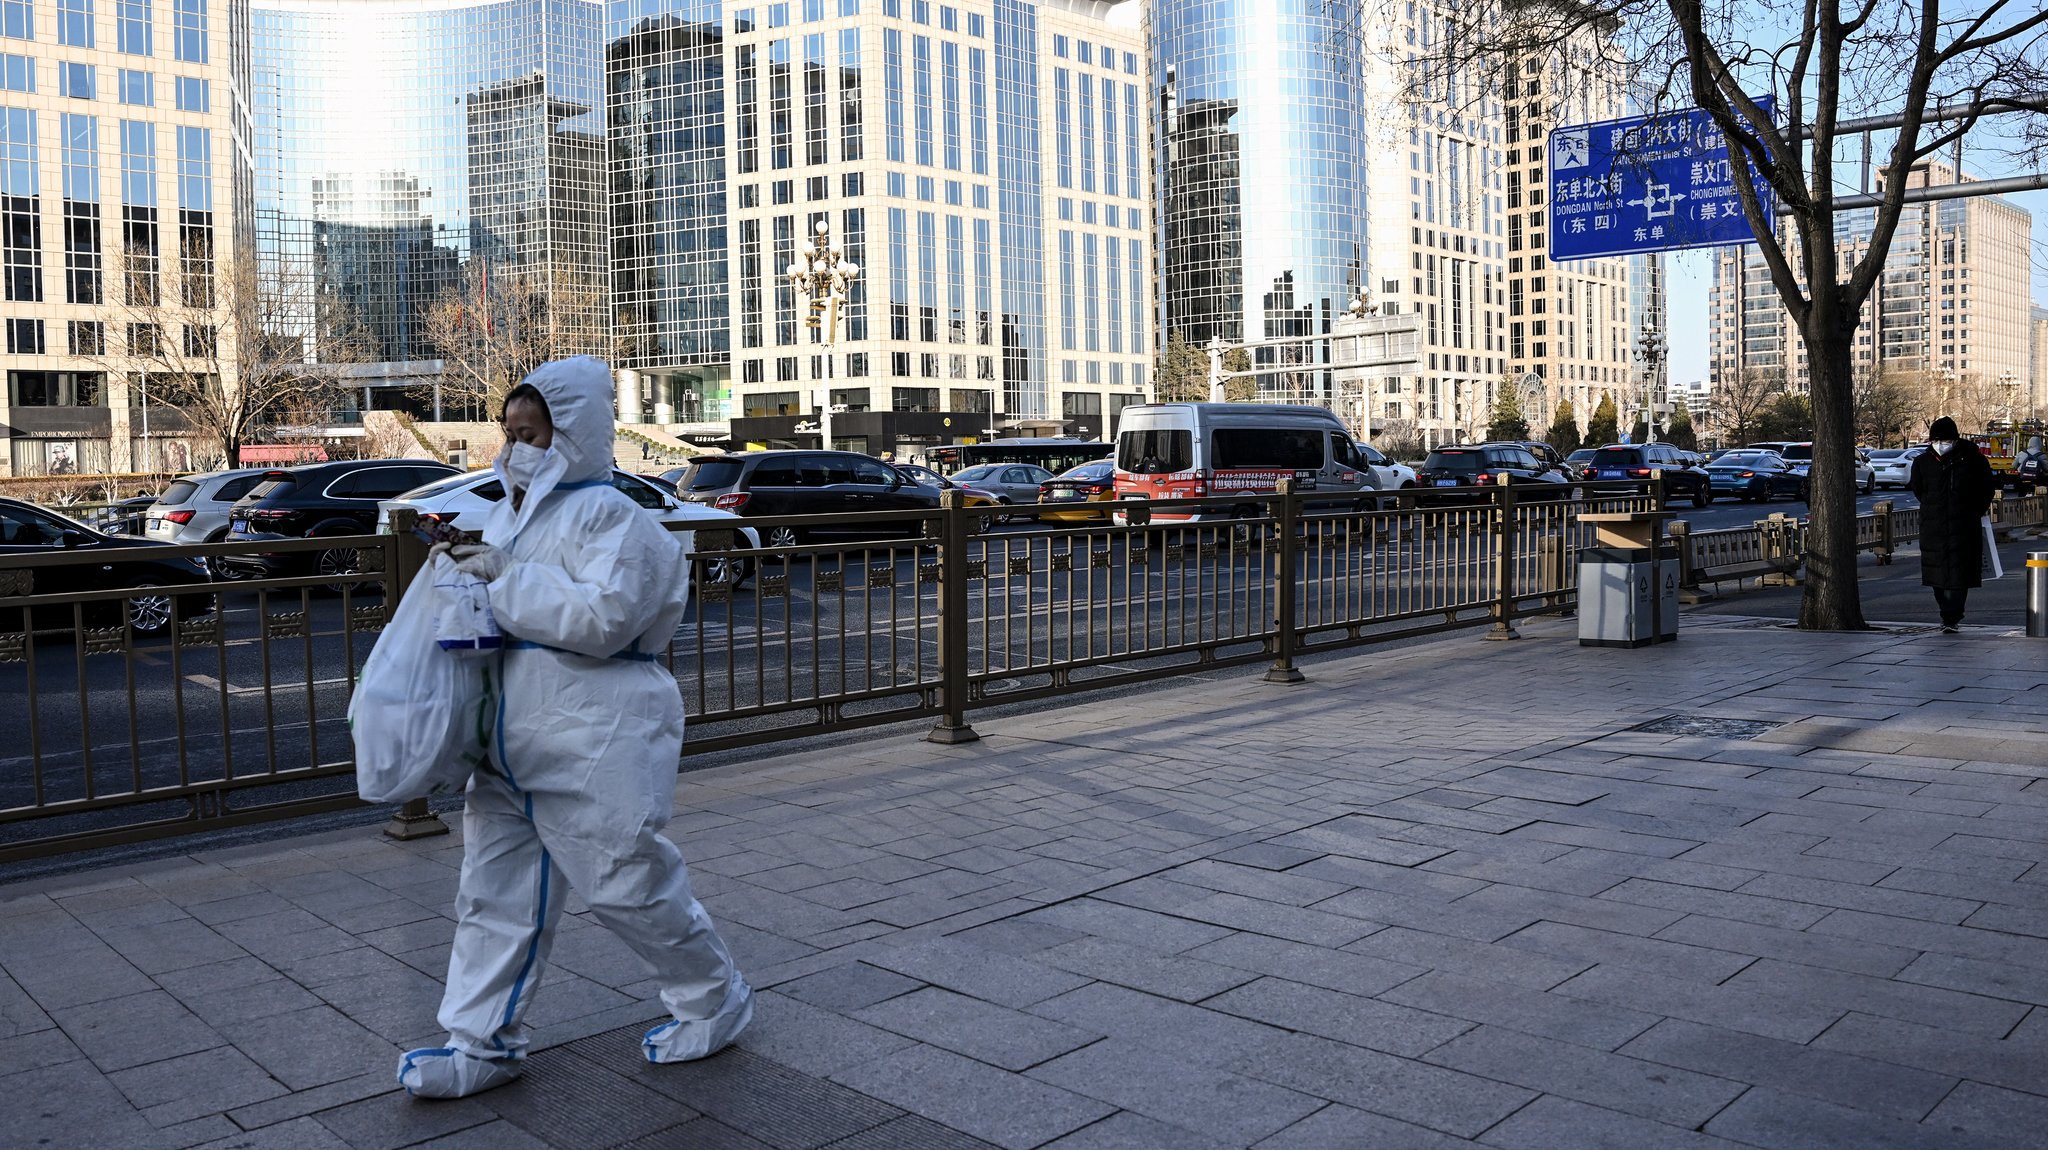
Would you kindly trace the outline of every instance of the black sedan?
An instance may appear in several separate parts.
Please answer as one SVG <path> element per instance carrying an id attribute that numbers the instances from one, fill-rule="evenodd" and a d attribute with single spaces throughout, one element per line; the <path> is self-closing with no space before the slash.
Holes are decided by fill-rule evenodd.
<path id="1" fill-rule="evenodd" d="M 166 631 L 175 619 L 190 619 L 212 613 L 215 600 L 211 593 L 175 594 L 164 589 L 209 582 L 203 566 L 171 552 L 169 546 L 138 537 L 108 535 L 28 503 L 0 497 L 0 572 L 7 569 L 6 557 L 70 553 L 91 554 L 95 561 L 27 569 L 29 594 L 133 589 L 139 592 L 123 600 L 102 600 L 85 604 L 84 621 L 87 627 L 115 627 L 126 621 L 136 635 L 148 637 Z M 73 607 L 63 604 L 38 608 L 30 621 L 34 629 L 69 630 L 76 624 Z M 19 632 L 22 622 L 22 611 L 0 608 L 0 631 Z"/>
<path id="2" fill-rule="evenodd" d="M 1714 494 L 1752 502 L 1763 502 L 1779 497 L 1800 498 L 1804 495 L 1805 476 L 1776 453 L 1760 451 L 1733 451 L 1725 454 L 1709 463 L 1705 469 L 1711 480 Z"/>

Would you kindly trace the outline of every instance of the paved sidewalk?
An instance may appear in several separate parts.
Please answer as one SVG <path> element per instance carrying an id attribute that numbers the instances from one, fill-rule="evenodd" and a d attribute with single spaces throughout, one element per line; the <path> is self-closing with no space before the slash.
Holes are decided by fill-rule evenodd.
<path id="1" fill-rule="evenodd" d="M 1531 624 L 1520 643 L 1482 643 L 1473 635 L 1311 665 L 1309 684 L 1274 687 L 1245 671 L 982 725 L 983 742 L 944 748 L 901 736 L 684 775 L 672 832 L 761 997 L 755 1023 L 733 1051 L 688 1067 L 637 1063 L 637 1034 L 660 1013 L 640 962 L 581 914 L 568 916 L 534 1009 L 539 1049 L 521 1083 L 459 1103 L 417 1103 L 394 1087 L 396 1053 L 432 1041 L 460 839 L 394 843 L 357 829 L 0 887 L 0 1146 L 289 1148 L 488 1147 L 904 1148 L 1505 1147 L 1992 1147 L 2048 1144 L 2048 647 L 1992 628 L 1809 636 L 1743 617 L 1690 617 L 1680 644 L 1631 652 L 1578 648 L 1567 621 Z"/>

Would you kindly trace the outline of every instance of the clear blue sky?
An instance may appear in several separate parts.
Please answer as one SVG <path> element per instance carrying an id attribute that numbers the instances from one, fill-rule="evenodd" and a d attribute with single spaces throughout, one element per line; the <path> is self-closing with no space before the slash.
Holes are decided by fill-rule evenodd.
<path id="1" fill-rule="evenodd" d="M 1709 378 L 1708 305 L 1712 282 L 1712 251 L 1675 252 L 1669 257 L 1668 292 L 1670 379 L 1675 383 Z M 2031 257 L 2032 275 L 2032 298 L 2035 303 L 2048 307 L 2048 191 L 2036 191 L 2008 197 L 2033 214 L 2034 228 Z"/>

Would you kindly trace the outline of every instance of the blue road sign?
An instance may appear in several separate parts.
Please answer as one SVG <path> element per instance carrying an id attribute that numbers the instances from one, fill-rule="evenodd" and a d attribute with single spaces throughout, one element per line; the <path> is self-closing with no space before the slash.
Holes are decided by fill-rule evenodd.
<path id="1" fill-rule="evenodd" d="M 1550 135 L 1550 259 L 1572 260 L 1754 242 L 1754 234 L 1743 212 L 1734 186 L 1735 170 L 1725 138 L 1706 111 L 1696 110 L 1557 127 Z M 1775 211 L 1775 201 L 1765 180 L 1754 181 L 1766 219 Z M 1768 116 L 1773 111 L 1773 101 L 1768 96 L 1757 101 Z"/>

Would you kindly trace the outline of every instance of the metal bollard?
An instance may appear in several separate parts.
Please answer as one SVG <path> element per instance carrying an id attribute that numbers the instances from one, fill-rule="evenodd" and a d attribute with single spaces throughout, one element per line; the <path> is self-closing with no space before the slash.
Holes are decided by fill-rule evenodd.
<path id="1" fill-rule="evenodd" d="M 2048 639 L 2048 551 L 2035 551 L 2028 553 L 2025 563 L 2027 577 L 2026 636 Z"/>

